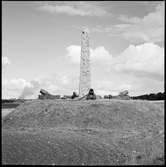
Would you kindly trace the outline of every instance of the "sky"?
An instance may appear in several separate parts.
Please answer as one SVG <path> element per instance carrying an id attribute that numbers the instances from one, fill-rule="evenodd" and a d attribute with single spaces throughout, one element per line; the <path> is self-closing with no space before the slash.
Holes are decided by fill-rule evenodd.
<path id="1" fill-rule="evenodd" d="M 124 90 L 128 90 L 130 96 L 136 96 L 142 94 L 164 92 L 164 27 L 165 1 L 70 1 L 3 1 L 2 4 L 2 98 L 37 98 L 39 94 L 39 89 L 45 89 L 49 92 L 56 95 L 71 95 L 74 91 L 78 93 L 79 87 L 80 56 L 81 46 L 81 31 L 85 28 L 89 30 L 90 55 L 91 63 L 91 86 L 96 94 L 103 96 L 108 94 L 117 95 Z"/>

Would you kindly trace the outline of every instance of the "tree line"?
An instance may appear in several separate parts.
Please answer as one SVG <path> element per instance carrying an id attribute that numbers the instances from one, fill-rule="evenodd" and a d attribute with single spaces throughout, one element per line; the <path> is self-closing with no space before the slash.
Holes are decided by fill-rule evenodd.
<path id="1" fill-rule="evenodd" d="M 130 97 L 133 99 L 137 99 L 150 100 L 165 100 L 165 92 L 161 93 L 160 91 L 159 93 L 155 93 L 157 94 L 153 93 L 147 94 L 136 96 Z"/>

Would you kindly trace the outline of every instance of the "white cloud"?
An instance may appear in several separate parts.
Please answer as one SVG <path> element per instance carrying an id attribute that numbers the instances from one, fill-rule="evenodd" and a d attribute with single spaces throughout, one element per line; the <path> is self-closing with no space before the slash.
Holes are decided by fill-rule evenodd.
<path id="1" fill-rule="evenodd" d="M 30 85 L 25 86 L 22 90 L 22 93 L 20 94 L 20 98 L 27 98 L 31 97 L 33 98 L 37 98 L 40 93 L 39 94 L 40 89 L 44 89 L 51 93 L 51 94 L 55 94 L 59 93 L 59 90 L 62 90 L 63 92 L 63 88 L 61 87 L 67 86 L 65 85 L 69 84 L 69 80 L 67 76 L 64 76 L 56 74 L 55 76 L 50 76 L 46 78 L 38 78 L 34 80 L 30 81 Z"/>
<path id="2" fill-rule="evenodd" d="M 94 49 L 91 49 L 90 47 L 90 57 L 92 61 L 93 62 L 91 63 L 96 62 L 106 61 L 106 62 L 111 60 L 112 56 L 104 47 L 105 46 L 100 46 Z M 71 62 L 79 64 L 77 63 L 80 63 L 81 50 L 81 46 L 77 45 L 71 45 L 66 48 L 67 52 L 67 55 L 66 55 L 70 60 Z"/>
<path id="3" fill-rule="evenodd" d="M 162 3 L 157 6 L 155 11 L 150 13 L 142 18 L 134 17 L 129 17 L 122 15 L 118 19 L 125 23 L 121 24 L 124 25 L 123 27 L 118 25 L 116 25 L 113 27 L 115 32 L 116 33 L 133 42 L 138 41 L 153 42 L 157 42 L 164 41 L 164 4 Z M 126 27 L 124 26 L 126 25 Z"/>
<path id="4" fill-rule="evenodd" d="M 101 46 L 97 47 L 97 48 L 93 50 L 92 48 L 91 50 L 91 54 L 92 60 L 97 61 L 106 61 L 106 62 L 110 60 L 112 57 L 112 55 L 103 47 L 105 46 Z"/>
<path id="5" fill-rule="evenodd" d="M 15 89 L 24 88 L 26 86 L 31 86 L 31 84 L 25 80 L 21 78 L 16 79 L 15 77 L 15 79 L 7 80 L 8 79 L 3 80 L 2 85 L 3 86 L 7 86 L 11 88 L 9 89 Z"/>
<path id="6" fill-rule="evenodd" d="M 26 79 L 19 78 L 9 79 L 11 80 L 2 78 L 2 97 L 5 98 L 15 98 L 19 96 L 24 88 L 25 87 L 32 87 L 31 83 L 25 80 Z"/>
<path id="7" fill-rule="evenodd" d="M 37 98 L 39 94 L 39 91 L 41 88 L 46 89 L 46 90 L 55 92 L 58 88 L 56 84 L 52 80 L 47 78 L 37 79 L 30 81 L 25 81 L 27 80 L 20 78 L 16 78 L 18 79 L 2 80 L 2 86 L 3 90 L 2 95 L 3 98 L 14 98 L 12 97 L 19 98 Z"/>
<path id="8" fill-rule="evenodd" d="M 76 91 L 77 89 L 77 88 L 78 82 L 75 77 L 68 75 L 63 75 L 59 73 L 52 76 L 48 76 L 47 78 L 37 78 L 33 80 L 29 81 L 26 80 L 21 78 L 9 79 L 4 79 L 3 77 L 2 84 L 2 97 L 5 98 L 37 98 L 40 93 L 39 94 L 40 89 L 44 89 L 51 93 L 52 94 L 61 94 L 59 95 L 67 94 L 71 95 L 72 93 L 72 91 Z"/>
<path id="9" fill-rule="evenodd" d="M 113 57 L 103 46 L 100 46 L 95 49 L 90 49 L 90 55 L 93 68 L 94 68 L 98 69 L 100 65 L 106 69 L 110 68 L 119 72 L 127 72 L 136 74 L 143 77 L 153 77 L 157 79 L 162 78 L 163 78 L 164 72 L 164 48 L 162 48 L 155 44 L 151 43 L 143 43 L 145 44 L 137 45 L 131 45 L 118 55 Z M 80 64 L 81 47 L 77 45 L 72 45 L 68 47 L 67 48 L 67 55 L 66 55 L 72 63 Z M 96 66 L 98 67 L 93 67 Z"/>
<path id="10" fill-rule="evenodd" d="M 5 66 L 10 64 L 11 63 L 8 57 L 2 57 L 2 65 Z"/>
<path id="11" fill-rule="evenodd" d="M 81 46 L 77 45 L 71 45 L 66 48 L 67 52 L 67 55 L 66 55 L 70 60 L 71 62 L 75 63 L 79 63 L 80 61 L 81 50 Z"/>
<path id="12" fill-rule="evenodd" d="M 95 49 L 91 49 L 91 60 L 92 86 L 96 91 L 97 95 L 98 94 L 104 95 L 107 91 L 107 94 L 117 95 L 121 91 L 126 89 L 130 91 L 128 92 L 134 95 L 135 94 L 153 92 L 155 92 L 163 90 L 164 84 L 163 85 L 164 75 L 164 48 L 160 47 L 153 43 L 145 43 L 140 45 L 131 45 L 122 52 L 117 56 L 113 56 L 102 46 L 98 47 Z M 75 64 L 79 64 L 80 58 L 80 46 L 74 45 L 70 45 L 67 50 L 68 52 L 66 56 L 71 62 Z M 149 87 L 149 82 L 151 84 Z"/>
<path id="13" fill-rule="evenodd" d="M 156 76 L 157 77 L 158 76 L 163 78 L 164 74 L 164 48 L 159 47 L 159 46 L 152 43 L 145 43 L 145 44 L 134 46 L 135 45 L 131 45 L 122 52 L 118 57 L 114 58 L 113 65 L 114 69 L 118 71 L 131 73 L 131 72 L 135 75 L 137 74 L 148 77 Z"/>
<path id="14" fill-rule="evenodd" d="M 118 19 L 124 22 L 131 23 L 136 23 L 134 24 L 140 23 L 141 19 L 137 17 L 130 17 L 132 18 L 122 15 L 120 15 Z"/>
<path id="15" fill-rule="evenodd" d="M 142 18 L 137 17 L 132 17 L 124 15 L 120 15 L 118 18 L 119 21 L 121 21 L 121 23 L 105 27 L 99 26 L 97 26 L 91 29 L 92 32 L 104 32 L 109 33 L 110 36 L 115 36 L 122 37 L 127 40 L 131 43 L 135 43 L 154 42 L 163 42 L 164 40 L 164 9 L 165 11 L 164 3 L 161 3 L 157 5 L 154 12 L 151 12 L 146 15 Z"/>
<path id="16" fill-rule="evenodd" d="M 71 1 L 69 5 L 69 3 L 64 3 L 60 5 L 60 4 L 55 5 L 53 4 L 46 4 L 42 5 L 37 9 L 48 12 L 52 14 L 57 13 L 62 13 L 67 14 L 73 16 L 77 15 L 82 16 L 103 16 L 107 14 L 108 14 L 102 7 L 97 5 L 93 3 L 83 2 L 72 2 L 72 4 L 71 5 Z"/>

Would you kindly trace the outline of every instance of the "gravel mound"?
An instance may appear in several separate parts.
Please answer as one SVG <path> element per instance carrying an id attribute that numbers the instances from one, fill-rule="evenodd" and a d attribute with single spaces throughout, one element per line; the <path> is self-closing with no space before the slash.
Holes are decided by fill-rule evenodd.
<path id="1" fill-rule="evenodd" d="M 164 164 L 164 103 L 162 102 L 136 101 L 110 100 L 81 101 L 45 100 L 35 100 L 31 102 L 26 102 L 18 107 L 2 119 L 2 163 L 5 164 L 51 165 L 119 165 L 130 165 L 137 164 L 141 165 L 160 164 Z"/>
<path id="2" fill-rule="evenodd" d="M 3 128 L 12 127 L 16 128 L 25 127 L 41 128 L 56 127 L 73 126 L 81 128 L 97 127 L 101 128 L 112 129 L 130 129 L 151 128 L 151 126 L 155 125 L 155 128 L 159 128 L 162 124 L 164 120 L 163 119 L 163 112 L 164 108 L 158 104 L 145 101 L 121 101 L 117 100 L 109 101 L 64 101 L 42 100 L 37 100 L 33 102 L 28 102 L 21 105 L 3 119 Z"/>

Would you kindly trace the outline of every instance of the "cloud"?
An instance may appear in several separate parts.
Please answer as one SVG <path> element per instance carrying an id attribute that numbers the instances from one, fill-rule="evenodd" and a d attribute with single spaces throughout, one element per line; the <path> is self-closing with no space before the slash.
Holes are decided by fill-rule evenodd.
<path id="1" fill-rule="evenodd" d="M 2 65 L 5 66 L 10 64 L 11 63 L 8 57 L 4 57 L 3 55 L 2 60 Z"/>
<path id="2" fill-rule="evenodd" d="M 146 43 L 138 45 L 130 45 L 123 51 L 118 55 L 114 56 L 110 54 L 108 50 L 102 46 L 100 46 L 94 49 L 90 49 L 91 51 L 91 74 L 92 86 L 96 92 L 96 93 L 101 95 L 108 94 L 117 95 L 119 92 L 128 89 L 130 95 L 137 95 L 145 93 L 150 93 L 154 92 L 163 91 L 164 89 L 164 48 L 160 47 L 156 44 L 152 43 Z M 70 62 L 76 65 L 79 65 L 80 59 L 80 55 L 81 47 L 77 45 L 72 45 L 67 48 L 67 54 L 66 56 Z"/>
<path id="3" fill-rule="evenodd" d="M 101 64 L 105 69 L 109 68 L 114 70 L 118 72 L 124 72 L 132 73 L 141 77 L 152 77 L 157 79 L 162 78 L 163 78 L 164 72 L 164 48 L 161 47 L 153 43 L 143 43 L 145 44 L 135 45 L 131 45 L 118 55 L 113 57 L 103 46 L 100 46 L 94 49 L 90 49 L 90 52 L 91 62 L 94 66 L 97 65 L 96 69 L 97 67 L 98 69 Z M 66 57 L 69 58 L 70 62 L 77 64 L 81 63 L 80 62 L 81 48 L 81 46 L 76 45 L 72 45 L 66 48 L 67 52 L 67 53 Z"/>
<path id="4" fill-rule="evenodd" d="M 153 42 L 157 42 L 164 41 L 164 4 L 159 4 L 158 6 L 157 4 L 155 11 L 150 13 L 142 18 L 134 17 L 129 17 L 122 15 L 118 18 L 124 23 L 120 25 L 122 26 L 116 25 L 115 24 L 114 29 L 115 33 L 119 33 L 119 35 L 121 35 L 125 38 L 130 40 L 131 41 L 138 41 Z M 126 24 L 126 28 L 125 26 Z"/>
<path id="5" fill-rule="evenodd" d="M 17 97 L 23 99 L 28 97 L 31 96 L 32 96 L 37 93 L 35 92 L 38 91 L 40 88 L 40 83 L 37 81 L 34 80 L 32 81 L 27 85 L 25 86 L 24 87 L 19 97 Z"/>
<path id="6" fill-rule="evenodd" d="M 72 4 L 70 3 L 64 3 L 60 5 L 61 4 L 56 5 L 52 4 L 44 4 L 42 5 L 38 8 L 39 10 L 48 12 L 52 14 L 56 13 L 63 14 L 61 13 L 66 14 L 73 16 L 77 16 L 75 15 L 82 16 L 103 16 L 109 13 L 100 6 L 94 3 L 84 2 L 79 1 L 81 2 L 79 2 L 72 2 Z"/>
<path id="7" fill-rule="evenodd" d="M 60 75 L 56 74 L 57 75 L 46 77 L 48 78 L 40 78 L 30 81 L 30 84 L 25 86 L 22 91 L 21 96 L 20 94 L 19 98 L 28 98 L 30 97 L 37 98 L 39 94 L 40 89 L 44 89 L 51 93 L 52 94 L 54 94 L 61 93 L 57 90 L 62 90 L 61 94 L 63 92 L 63 88 L 62 87 L 67 85 L 68 83 L 69 85 L 69 80 L 67 76 L 63 75 L 64 76 Z"/>
<path id="8" fill-rule="evenodd" d="M 79 63 L 80 61 L 81 50 L 81 46 L 77 45 L 71 45 L 66 48 L 67 52 L 66 58 L 67 56 L 69 58 L 71 62 L 75 63 Z"/>
<path id="9" fill-rule="evenodd" d="M 164 91 L 164 49 L 156 44 L 152 43 L 146 43 L 138 45 L 130 45 L 123 51 L 117 56 L 113 55 L 103 46 L 99 46 L 94 49 L 90 48 L 91 58 L 91 72 L 92 88 L 94 88 L 96 94 L 104 95 L 107 94 L 117 95 L 121 91 L 128 89 L 130 95 L 136 95 L 161 91 Z M 46 78 L 40 78 L 29 81 L 22 78 L 6 79 L 3 76 L 2 81 L 2 97 L 5 98 L 19 98 L 17 97 L 26 98 L 37 98 L 39 94 L 39 90 L 42 88 L 53 94 L 59 94 L 61 95 L 66 94 L 71 95 L 73 91 L 78 92 L 79 80 L 79 73 L 78 75 L 77 70 L 79 71 L 80 54 L 81 48 L 79 45 L 71 45 L 66 48 L 67 52 L 66 57 L 68 62 L 72 62 L 69 64 L 72 66 L 73 71 L 71 74 L 67 73 L 63 73 L 59 72 L 53 75 Z M 74 66 L 77 68 L 73 68 Z"/>
<path id="10" fill-rule="evenodd" d="M 116 82 L 115 81 L 105 80 L 99 80 L 101 81 L 97 81 L 93 86 L 95 87 L 96 93 L 103 96 L 106 95 L 110 94 L 113 95 L 118 95 L 121 91 L 128 90 L 130 92 L 132 91 L 133 87 L 131 84 L 127 84 L 119 82 L 114 83 Z"/>
<path id="11" fill-rule="evenodd" d="M 52 92 L 53 89 L 54 94 L 57 89 L 57 84 L 56 86 L 54 81 L 53 83 L 53 80 L 46 78 L 39 79 L 35 79 L 31 81 L 25 81 L 27 80 L 20 78 L 16 78 L 18 79 L 4 80 L 2 82 L 3 91 L 2 96 L 4 98 L 13 98 L 11 97 L 20 98 L 37 98 L 39 94 L 40 89 L 42 88 Z"/>
<path id="12" fill-rule="evenodd" d="M 28 81 L 22 78 L 8 79 L 3 78 L 2 83 L 2 97 L 5 98 L 30 98 L 35 99 L 33 98 L 38 98 L 39 93 L 40 89 L 44 89 L 51 93 L 52 94 L 61 94 L 59 95 L 68 94 L 72 94 L 72 91 L 76 91 L 77 89 L 78 82 L 78 78 L 77 76 L 70 76 L 69 74 L 63 75 L 59 73 L 47 77 L 39 78 L 33 79 L 35 80 Z"/>
<path id="13" fill-rule="evenodd" d="M 163 42 L 164 40 L 164 9 L 165 11 L 164 3 L 160 3 L 155 7 L 155 11 L 149 13 L 142 18 L 136 17 L 132 17 L 125 15 L 120 15 L 118 18 L 118 19 L 121 23 L 105 27 L 99 26 L 97 26 L 91 29 L 91 32 L 104 32 L 109 33 L 109 36 L 113 36 L 122 37 L 127 40 L 131 43 L 135 43 L 154 42 Z"/>
<path id="14" fill-rule="evenodd" d="M 112 57 L 110 53 L 103 47 L 105 46 L 100 46 L 94 49 L 90 48 L 90 56 L 93 64 L 93 62 L 109 61 L 110 61 L 110 60 Z M 66 48 L 67 52 L 66 57 L 68 57 L 72 63 L 78 63 L 76 64 L 80 63 L 81 50 L 81 46 L 77 45 L 71 45 Z"/>
<path id="15" fill-rule="evenodd" d="M 115 58 L 114 59 L 112 63 L 113 67 L 116 71 L 122 72 L 133 73 L 134 75 L 138 75 L 144 77 L 152 77 L 157 79 L 162 78 L 163 78 L 164 74 L 164 48 L 159 47 L 158 45 L 151 43 L 144 43 L 144 44 L 133 46 L 135 45 L 131 45 L 123 51 L 120 55 Z"/>
<path id="16" fill-rule="evenodd" d="M 120 15 L 118 19 L 124 22 L 129 23 L 133 23 L 131 24 L 135 23 L 134 24 L 140 23 L 141 19 L 137 17 L 129 17 L 122 15 Z"/>
<path id="17" fill-rule="evenodd" d="M 3 80 L 2 85 L 3 86 L 7 86 L 11 88 L 9 89 L 15 89 L 24 88 L 26 86 L 30 86 L 31 84 L 24 79 L 20 78 L 16 79 L 15 77 L 15 79 L 7 80 L 8 79 Z"/>
<path id="18" fill-rule="evenodd" d="M 108 60 L 109 61 L 112 57 L 112 55 L 103 47 L 105 46 L 101 46 L 97 47 L 97 48 L 93 50 L 92 48 L 91 50 L 91 54 L 92 60 L 97 61 L 107 61 Z"/>
<path id="19" fill-rule="evenodd" d="M 18 97 L 21 93 L 25 86 L 26 87 L 31 87 L 31 83 L 25 80 L 26 79 L 19 78 L 9 79 L 11 80 L 3 78 L 2 79 L 2 97 L 5 98 L 9 98 Z"/>

